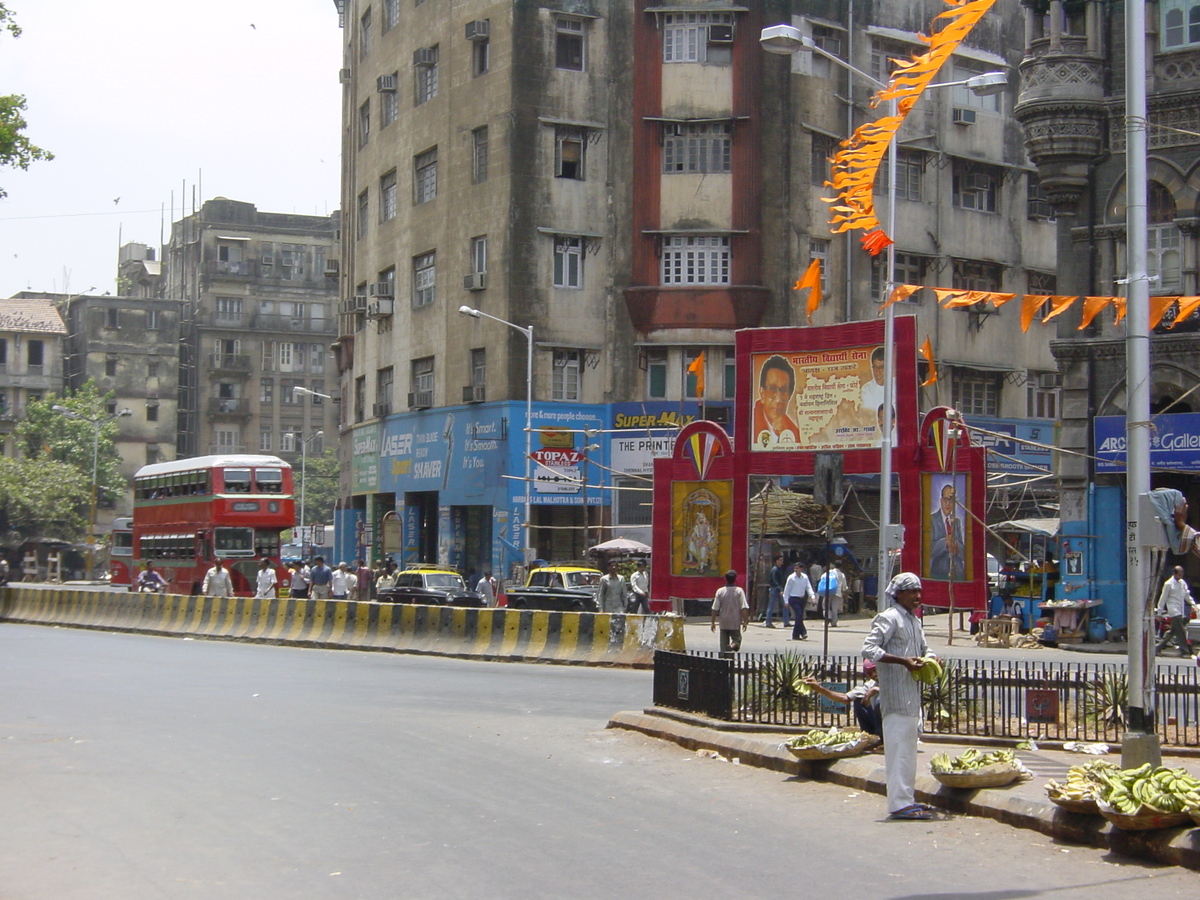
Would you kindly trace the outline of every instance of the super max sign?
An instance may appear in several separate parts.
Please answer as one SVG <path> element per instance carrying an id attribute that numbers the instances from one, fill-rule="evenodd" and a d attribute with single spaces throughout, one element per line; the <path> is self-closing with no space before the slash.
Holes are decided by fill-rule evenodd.
<path id="1" fill-rule="evenodd" d="M 1166 414 L 1152 417 L 1150 465 L 1154 467 L 1196 472 L 1200 472 L 1200 414 L 1189 413 L 1185 414 Z M 1126 450 L 1125 418 L 1121 416 L 1107 416 L 1095 418 L 1095 454 L 1098 458 L 1096 472 L 1119 472 L 1125 470 Z"/>

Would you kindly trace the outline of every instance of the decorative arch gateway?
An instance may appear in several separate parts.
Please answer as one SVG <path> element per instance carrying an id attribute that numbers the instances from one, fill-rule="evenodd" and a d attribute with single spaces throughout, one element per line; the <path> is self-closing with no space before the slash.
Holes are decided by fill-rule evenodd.
<path id="1" fill-rule="evenodd" d="M 733 568 L 745 588 L 748 557 L 750 480 L 759 476 L 812 476 L 817 453 L 840 453 L 844 475 L 874 475 L 880 471 L 882 364 L 872 365 L 882 348 L 883 322 L 873 321 L 821 327 L 749 329 L 736 332 L 736 374 L 734 438 L 713 421 L 697 420 L 680 431 L 670 457 L 654 460 L 652 543 L 654 555 L 651 590 L 656 610 L 670 609 L 672 600 L 710 599 L 724 582 L 724 572 Z M 984 608 L 987 598 L 983 512 L 985 508 L 985 455 L 940 407 L 918 423 L 915 321 L 903 315 L 895 320 L 897 385 L 893 465 L 900 489 L 900 517 L 906 536 L 899 568 L 920 573 L 925 583 L 924 602 L 940 607 Z M 939 518 L 944 496 L 952 515 Z"/>

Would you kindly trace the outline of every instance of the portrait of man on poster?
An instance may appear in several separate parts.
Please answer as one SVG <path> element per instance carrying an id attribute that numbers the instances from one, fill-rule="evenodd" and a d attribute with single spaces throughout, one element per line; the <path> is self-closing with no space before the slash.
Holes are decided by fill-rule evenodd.
<path id="1" fill-rule="evenodd" d="M 928 558 L 928 577 L 933 580 L 950 581 L 964 581 L 966 576 L 965 518 L 963 509 L 959 504 L 960 493 L 965 498 L 965 476 L 951 476 L 944 479 L 931 479 L 932 488 L 930 500 L 932 511 L 930 518 L 930 550 Z"/>
<path id="2" fill-rule="evenodd" d="M 797 447 L 799 440 L 799 428 L 788 412 L 796 389 L 796 377 L 794 367 L 783 357 L 775 354 L 764 361 L 759 372 L 758 383 L 758 396 L 754 404 L 752 436 L 756 450 L 789 449 Z"/>

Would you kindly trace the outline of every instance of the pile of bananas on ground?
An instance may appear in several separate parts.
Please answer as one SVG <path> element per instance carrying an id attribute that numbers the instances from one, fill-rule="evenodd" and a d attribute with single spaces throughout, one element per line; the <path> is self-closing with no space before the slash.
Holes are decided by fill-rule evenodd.
<path id="1" fill-rule="evenodd" d="M 943 672 L 943 668 L 939 661 L 933 657 L 925 657 L 925 663 L 918 669 L 910 672 L 913 679 L 919 682 L 930 684 L 939 680 Z"/>
<path id="2" fill-rule="evenodd" d="M 1152 767 L 1148 762 L 1135 769 L 1118 770 L 1101 774 L 1103 783 L 1099 791 L 1099 799 L 1117 812 L 1127 815 L 1136 815 L 1145 810 L 1161 813 L 1178 813 L 1200 808 L 1200 781 L 1181 768 Z"/>
<path id="3" fill-rule="evenodd" d="M 816 749 L 827 752 L 836 752 L 859 743 L 872 736 L 858 729 L 851 729 L 839 730 L 836 726 L 827 730 L 815 729 L 791 739 L 785 745 L 791 748 L 802 749 Z"/>
<path id="4" fill-rule="evenodd" d="M 984 753 L 974 748 L 965 751 L 957 757 L 952 757 L 946 753 L 940 753 L 931 758 L 931 771 L 935 773 L 948 774 L 963 774 L 994 765 L 1003 765 L 1014 767 L 1018 765 L 1014 751 L 1010 749 L 1001 749 Z"/>
<path id="5" fill-rule="evenodd" d="M 1062 783 L 1052 780 L 1047 782 L 1046 789 L 1048 796 L 1053 800 L 1067 800 L 1079 802 L 1093 802 L 1099 799 L 1101 790 L 1106 784 L 1102 777 L 1107 774 L 1120 772 L 1120 767 L 1113 763 L 1105 760 L 1094 760 L 1084 764 L 1073 766 L 1069 769 L 1066 782 Z"/>

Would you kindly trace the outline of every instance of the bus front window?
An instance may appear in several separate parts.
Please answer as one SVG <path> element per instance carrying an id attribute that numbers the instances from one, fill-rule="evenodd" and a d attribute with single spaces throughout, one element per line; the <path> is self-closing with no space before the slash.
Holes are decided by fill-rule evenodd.
<path id="1" fill-rule="evenodd" d="M 214 551 L 216 556 L 222 558 L 249 558 L 254 556 L 254 529 L 243 527 L 216 527 L 214 531 Z"/>
<path id="2" fill-rule="evenodd" d="M 258 530 L 255 537 L 257 554 L 261 557 L 270 557 L 274 558 L 280 556 L 280 535 L 278 531 L 268 531 Z"/>

